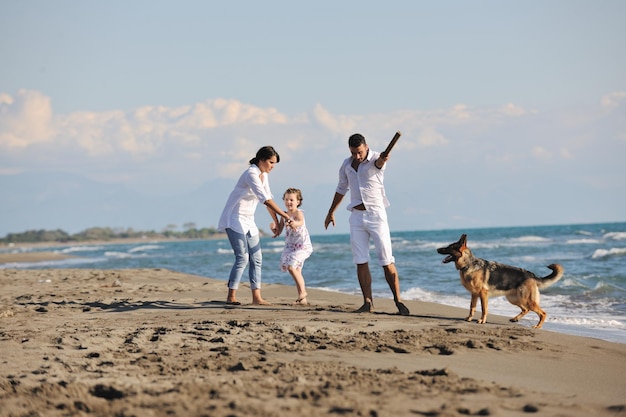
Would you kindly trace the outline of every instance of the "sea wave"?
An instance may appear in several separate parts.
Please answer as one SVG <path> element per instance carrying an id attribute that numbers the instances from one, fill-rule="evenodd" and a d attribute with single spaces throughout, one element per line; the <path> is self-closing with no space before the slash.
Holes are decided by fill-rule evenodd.
<path id="1" fill-rule="evenodd" d="M 25 247 L 15 248 L 12 247 L 7 249 L 1 248 L 0 249 L 0 253 L 3 254 L 11 254 L 28 253 L 33 252 L 33 248 L 29 247 Z"/>
<path id="2" fill-rule="evenodd" d="M 162 249 L 162 247 L 158 245 L 143 245 L 131 249 L 127 252 L 132 253 L 147 251 L 159 249 Z"/>
<path id="3" fill-rule="evenodd" d="M 512 242 L 517 243 L 529 244 L 528 243 L 532 244 L 537 243 L 551 242 L 552 240 L 551 239 L 539 236 L 531 235 L 526 235 L 528 236 L 522 236 L 517 238 L 513 238 L 509 240 Z"/>
<path id="4" fill-rule="evenodd" d="M 284 245 L 284 244 L 279 247 L 271 246 L 273 247 L 265 248 L 263 249 L 264 253 L 282 253 Z"/>
<path id="5" fill-rule="evenodd" d="M 104 251 L 104 256 L 108 258 L 124 259 L 137 258 L 142 258 L 150 256 L 149 254 L 143 253 L 138 254 L 126 252 L 112 251 Z"/>
<path id="6" fill-rule="evenodd" d="M 31 269 L 35 268 L 39 269 L 44 268 L 64 268 L 87 264 L 97 263 L 103 260 L 100 258 L 86 258 L 83 257 L 79 258 L 71 258 L 59 260 L 50 260 L 38 262 L 16 262 L 0 264 L 0 269 Z"/>
<path id="7" fill-rule="evenodd" d="M 557 294 L 552 295 L 542 294 L 541 306 L 549 314 L 544 328 L 550 329 L 551 324 L 570 326 L 570 333 L 579 333 L 603 329 L 608 329 L 616 331 L 626 330 L 626 322 L 621 315 L 606 315 L 607 311 L 620 311 L 615 309 L 615 298 L 603 296 L 608 288 L 614 288 L 614 286 L 606 283 L 600 283 L 589 293 L 593 293 L 593 297 L 586 297 L 586 301 L 576 300 L 569 295 Z M 402 297 L 406 300 L 415 300 L 436 303 L 465 309 L 469 309 L 470 295 L 446 294 L 434 292 L 415 287 L 402 292 Z M 519 308 L 513 305 L 503 296 L 489 297 L 489 313 L 511 318 L 519 312 Z M 536 324 L 537 318 L 535 313 L 531 312 L 519 322 L 529 326 Z M 623 342 L 625 338 L 624 334 L 618 335 L 610 339 Z M 480 303 L 477 307 L 477 316 L 480 316 Z M 389 296 L 382 293 L 378 296 Z"/>
<path id="8" fill-rule="evenodd" d="M 603 281 L 599 281 L 593 289 L 588 295 L 599 296 L 613 295 L 619 293 L 626 294 L 626 289 L 620 286 L 610 282 Z"/>
<path id="9" fill-rule="evenodd" d="M 589 244 L 597 244 L 601 243 L 601 241 L 597 239 L 571 239 L 566 241 L 566 244 L 570 245 Z"/>
<path id="10" fill-rule="evenodd" d="M 596 249 L 591 257 L 593 259 L 604 259 L 612 257 L 615 257 L 626 256 L 626 248 L 612 248 L 610 249 Z"/>
<path id="11" fill-rule="evenodd" d="M 626 240 L 626 232 L 608 232 L 603 235 L 603 238 L 609 240 Z"/>
<path id="12" fill-rule="evenodd" d="M 589 328 L 596 328 L 619 329 L 626 330 L 626 324 L 614 318 L 584 318 L 568 316 L 561 316 L 559 317 L 548 317 L 547 322 L 554 323 L 578 326 Z"/>
<path id="13" fill-rule="evenodd" d="M 515 238 L 507 238 L 499 240 L 491 241 L 468 241 L 468 246 L 473 249 L 496 249 L 505 247 L 509 248 L 518 247 L 530 247 L 539 244 L 549 244 L 553 242 L 553 240 L 548 238 L 532 235 L 528 235 Z"/>
<path id="14" fill-rule="evenodd" d="M 626 324 L 617 317 L 595 317 L 590 315 L 585 317 L 575 316 L 570 313 L 564 312 L 549 306 L 543 306 L 548 313 L 548 316 L 543 326 L 544 330 L 556 331 L 588 337 L 593 337 L 625 344 L 626 336 L 623 334 L 626 329 Z M 490 299 L 490 314 L 508 317 L 512 317 L 518 313 L 519 309 L 507 302 L 504 297 Z M 469 298 L 465 299 L 450 297 L 446 297 L 445 299 L 423 300 L 465 309 L 469 309 Z M 536 324 L 538 319 L 536 315 L 532 312 L 520 320 L 519 324 L 511 324 L 530 327 Z M 466 313 L 464 312 L 459 316 L 459 320 L 464 320 Z M 480 316 L 480 305 L 474 319 Z"/>
<path id="15" fill-rule="evenodd" d="M 338 242 L 334 243 L 324 242 L 320 242 L 313 240 L 312 243 L 314 252 L 319 252 L 324 253 L 335 252 L 339 250 L 350 250 L 349 242 Z"/>
<path id="16" fill-rule="evenodd" d="M 392 244 L 394 249 L 406 251 L 413 251 L 436 250 L 437 248 L 444 247 L 450 244 L 450 242 L 445 243 L 441 242 L 415 240 L 401 239 L 396 239 L 392 238 Z"/>
<path id="17" fill-rule="evenodd" d="M 568 276 L 570 277 L 564 278 L 560 281 L 558 285 L 563 289 L 573 290 L 575 291 L 588 290 L 589 286 L 584 283 L 580 278 L 576 277 Z"/>
<path id="18" fill-rule="evenodd" d="M 502 241 L 488 242 L 490 241 L 468 241 L 467 245 L 472 249 L 495 249 L 503 247 L 518 246 L 510 242 Z M 439 246 L 446 246 L 450 243 Z"/>
<path id="19" fill-rule="evenodd" d="M 417 300 L 427 302 L 433 302 L 440 303 L 448 305 L 458 306 L 460 302 L 460 297 L 451 296 L 445 303 L 441 295 L 424 289 L 419 287 L 414 287 L 401 292 L 402 298 L 408 300 Z"/>
<path id="20" fill-rule="evenodd" d="M 97 251 L 103 250 L 105 248 L 102 246 L 101 246 L 79 245 L 81 246 L 73 246 L 59 250 L 57 252 L 65 254 L 78 252 Z"/>

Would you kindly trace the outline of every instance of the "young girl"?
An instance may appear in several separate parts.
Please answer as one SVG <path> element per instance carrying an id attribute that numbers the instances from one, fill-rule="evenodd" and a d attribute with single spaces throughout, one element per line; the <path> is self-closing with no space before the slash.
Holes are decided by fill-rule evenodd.
<path id="1" fill-rule="evenodd" d="M 304 262 L 312 253 L 312 246 L 309 233 L 306 227 L 303 211 L 298 209 L 302 203 L 302 192 L 298 189 L 290 188 L 285 191 L 283 199 L 286 208 L 286 212 L 291 220 L 291 222 L 286 222 L 287 227 L 285 238 L 285 246 L 280 261 L 281 270 L 289 272 L 293 278 L 297 287 L 298 297 L 294 305 L 308 305 L 304 278 L 302 274 L 302 270 Z M 279 221 L 278 230 L 280 233 L 285 225 L 285 221 L 282 217 Z"/>

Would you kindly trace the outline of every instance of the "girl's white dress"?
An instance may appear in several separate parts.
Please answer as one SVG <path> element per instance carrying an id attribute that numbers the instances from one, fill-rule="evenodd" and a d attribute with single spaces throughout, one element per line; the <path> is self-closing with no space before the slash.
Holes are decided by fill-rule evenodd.
<path id="1" fill-rule="evenodd" d="M 309 233 L 304 222 L 303 224 L 294 230 L 286 226 L 285 246 L 280 259 L 281 271 L 287 271 L 288 265 L 297 268 L 302 268 L 305 260 L 310 256 L 313 251 Z"/>

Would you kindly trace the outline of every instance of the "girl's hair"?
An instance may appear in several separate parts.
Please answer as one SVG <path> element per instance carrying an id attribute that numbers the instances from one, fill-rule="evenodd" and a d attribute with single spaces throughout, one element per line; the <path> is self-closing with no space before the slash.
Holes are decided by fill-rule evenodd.
<path id="1" fill-rule="evenodd" d="M 298 203 L 297 207 L 300 207 L 302 203 L 303 197 L 302 199 L 302 194 L 300 189 L 293 188 L 289 188 L 284 192 L 283 197 L 284 200 L 286 194 L 296 194 L 296 198 L 298 199 Z"/>
<path id="2" fill-rule="evenodd" d="M 250 164 L 258 165 L 259 162 L 270 159 L 272 156 L 276 156 L 277 161 L 275 162 L 280 162 L 280 156 L 272 146 L 264 146 L 257 151 L 256 156 L 249 161 Z"/>

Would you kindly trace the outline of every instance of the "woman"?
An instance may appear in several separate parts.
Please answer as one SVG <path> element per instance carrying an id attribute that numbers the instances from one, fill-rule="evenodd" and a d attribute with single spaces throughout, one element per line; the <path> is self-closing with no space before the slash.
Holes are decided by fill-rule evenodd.
<path id="1" fill-rule="evenodd" d="M 275 225 L 279 223 L 278 216 L 282 217 L 288 225 L 292 222 L 288 215 L 273 201 L 269 185 L 268 174 L 281 159 L 278 154 L 272 146 L 265 146 L 259 149 L 255 157 L 249 161 L 250 166 L 240 177 L 229 197 L 220 218 L 217 230 L 226 232 L 235 255 L 235 262 L 229 275 L 227 304 L 236 305 L 242 304 L 236 299 L 236 291 L 246 266 L 250 263 L 249 272 L 249 277 L 252 294 L 253 304 L 260 305 L 270 304 L 261 297 L 261 276 L 262 256 L 259 231 L 255 223 L 254 215 L 259 201 L 267 207 Z M 277 237 L 279 230 L 272 226 L 273 237 Z"/>

